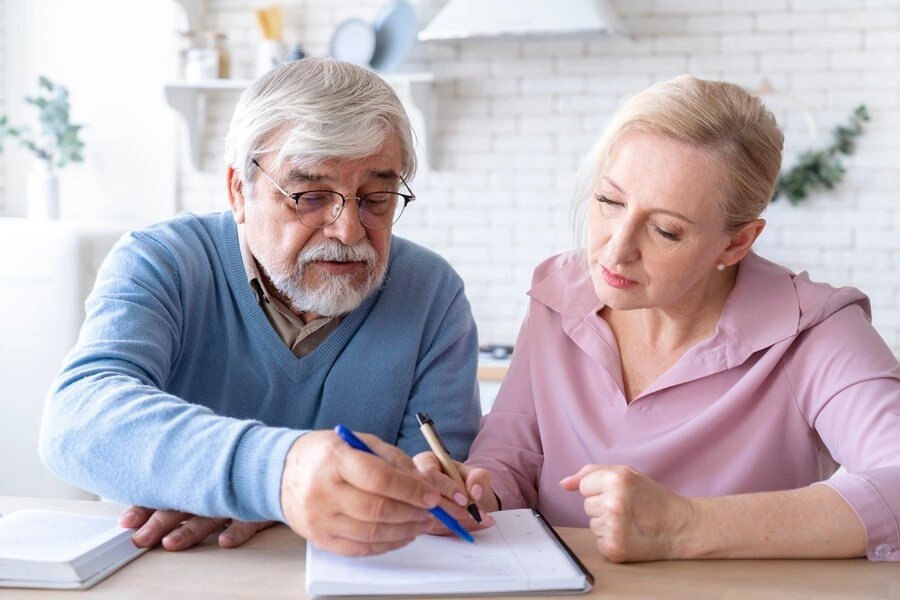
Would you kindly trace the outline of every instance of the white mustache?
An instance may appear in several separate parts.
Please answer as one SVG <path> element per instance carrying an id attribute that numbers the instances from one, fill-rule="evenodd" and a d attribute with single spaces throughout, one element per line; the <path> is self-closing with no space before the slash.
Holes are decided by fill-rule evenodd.
<path id="1" fill-rule="evenodd" d="M 317 261 L 344 262 L 362 262 L 372 265 L 377 261 L 377 255 L 373 246 L 368 241 L 362 241 L 352 246 L 346 245 L 336 241 L 329 241 L 304 249 L 298 256 L 298 264 L 304 264 Z"/>

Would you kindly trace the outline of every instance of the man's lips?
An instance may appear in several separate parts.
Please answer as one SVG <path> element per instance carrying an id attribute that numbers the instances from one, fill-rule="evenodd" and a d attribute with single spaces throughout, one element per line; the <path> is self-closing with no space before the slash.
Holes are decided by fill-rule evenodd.
<path id="1" fill-rule="evenodd" d="M 313 261 L 310 263 L 325 271 L 334 274 L 339 274 L 351 272 L 365 267 L 365 263 L 360 261 Z"/>

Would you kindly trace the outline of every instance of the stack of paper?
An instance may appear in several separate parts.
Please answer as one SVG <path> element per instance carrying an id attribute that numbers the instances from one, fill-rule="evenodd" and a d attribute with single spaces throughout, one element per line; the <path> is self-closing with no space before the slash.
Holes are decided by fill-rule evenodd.
<path id="1" fill-rule="evenodd" d="M 147 550 L 135 546 L 130 539 L 135 530 L 118 527 L 118 517 L 45 510 L 28 510 L 13 511 L 0 519 L 0 587 L 73 588 L 87 588 L 101 580 Z"/>

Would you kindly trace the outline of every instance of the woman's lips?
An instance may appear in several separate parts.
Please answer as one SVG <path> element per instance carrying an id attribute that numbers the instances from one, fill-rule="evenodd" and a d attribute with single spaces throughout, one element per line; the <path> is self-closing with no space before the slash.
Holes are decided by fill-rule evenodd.
<path id="1" fill-rule="evenodd" d="M 617 289 L 622 289 L 637 285 L 637 282 L 628 279 L 620 276 L 610 271 L 601 265 L 600 267 L 602 276 L 605 282 L 610 286 Z"/>

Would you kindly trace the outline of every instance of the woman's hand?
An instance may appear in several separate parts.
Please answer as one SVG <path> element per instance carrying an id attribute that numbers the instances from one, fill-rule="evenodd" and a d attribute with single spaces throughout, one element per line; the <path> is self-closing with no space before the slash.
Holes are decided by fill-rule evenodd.
<path id="1" fill-rule="evenodd" d="M 646 561 L 684 558 L 684 535 L 693 521 L 694 511 L 691 499 L 676 494 L 656 482 L 625 466 L 587 465 L 573 475 L 563 479 L 560 484 L 565 490 L 578 491 L 584 496 L 584 511 L 590 519 L 590 529 L 597 539 L 597 546 L 602 555 L 612 562 Z"/>
<path id="2" fill-rule="evenodd" d="M 274 521 L 258 522 L 245 522 L 223 518 L 214 518 L 202 517 L 183 512 L 170 510 L 158 510 L 132 505 L 120 518 L 119 524 L 123 527 L 139 529 L 131 538 L 138 547 L 152 547 L 161 542 L 166 550 L 175 551 L 184 550 L 199 544 L 210 535 L 223 529 L 218 537 L 219 547 L 230 548 L 240 546 L 251 538 L 259 531 L 272 525 Z"/>
<path id="3" fill-rule="evenodd" d="M 417 467 L 441 493 L 448 501 L 442 502 L 441 506 L 468 530 L 475 531 L 492 526 L 494 522 L 488 513 L 499 509 L 499 502 L 490 487 L 490 475 L 485 469 L 472 468 L 453 460 L 460 477 L 465 481 L 465 488 L 443 471 L 439 460 L 434 453 L 426 451 L 415 456 L 413 460 Z M 481 524 L 477 523 L 465 507 L 470 503 L 470 498 L 475 502 L 479 509 L 482 520 Z M 436 520 L 434 527 L 428 533 L 449 535 L 449 530 Z"/>

